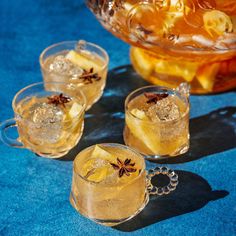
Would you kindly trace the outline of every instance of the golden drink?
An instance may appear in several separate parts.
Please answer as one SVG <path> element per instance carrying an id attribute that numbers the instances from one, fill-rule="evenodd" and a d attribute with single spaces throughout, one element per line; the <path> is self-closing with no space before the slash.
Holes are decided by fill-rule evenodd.
<path id="1" fill-rule="evenodd" d="M 188 151 L 189 145 L 189 104 L 186 98 L 185 98 L 176 92 L 169 90 L 169 91 L 165 88 L 152 86 L 148 86 L 137 90 L 130 94 L 126 99 L 125 112 L 125 123 L 124 138 L 126 145 L 127 145 L 136 149 L 143 154 L 152 157 L 160 158 L 180 155 Z"/>
<path id="2" fill-rule="evenodd" d="M 142 77 L 151 82 L 160 86 L 176 87 L 181 82 L 186 81 L 191 84 L 191 91 L 195 93 L 208 93 L 225 91 L 236 87 L 236 7 L 235 0 L 157 0 L 153 1 L 133 0 L 118 0 L 114 1 L 102 0 L 88 0 L 87 4 L 101 22 L 103 26 L 115 35 L 134 46 L 131 50 L 131 61 L 135 69 Z"/>
<path id="3" fill-rule="evenodd" d="M 88 148 L 79 153 L 74 162 L 74 169 L 71 194 L 70 200 L 73 206 L 83 215 L 99 223 L 107 225 L 114 225 L 122 222 L 132 217 L 142 210 L 147 200 L 146 187 L 146 178 L 145 163 L 142 157 L 138 154 L 121 145 L 115 144 L 100 144 Z"/>
<path id="4" fill-rule="evenodd" d="M 66 154 L 67 152 L 77 144 L 82 134 L 84 123 L 84 106 L 77 98 L 73 98 L 61 93 L 54 92 L 46 93 L 48 94 L 36 93 L 32 96 L 26 97 L 16 104 L 15 113 L 17 114 L 16 119 L 19 135 L 19 140 L 23 145 L 39 155 L 50 157 L 59 157 Z"/>
<path id="5" fill-rule="evenodd" d="M 66 42 L 57 44 L 52 46 L 48 48 L 42 53 L 40 58 L 41 68 L 45 82 L 62 82 L 66 84 L 66 89 L 71 89 L 75 96 L 76 96 L 77 91 L 82 91 L 86 97 L 87 101 L 87 109 L 89 109 L 102 95 L 106 82 L 107 71 L 108 57 L 104 50 L 97 46 L 83 41 L 75 42 Z"/>

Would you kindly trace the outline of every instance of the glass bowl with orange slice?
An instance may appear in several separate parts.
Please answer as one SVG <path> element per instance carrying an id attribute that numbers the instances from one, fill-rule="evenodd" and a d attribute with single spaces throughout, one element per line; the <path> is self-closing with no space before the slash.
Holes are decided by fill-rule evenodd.
<path id="1" fill-rule="evenodd" d="M 156 0 L 149 1 L 135 0 L 116 0 L 112 1 L 100 0 L 87 0 L 87 5 L 97 17 L 104 27 L 116 36 L 132 45 L 130 53 L 130 58 L 135 70 L 145 79 L 152 83 L 160 86 L 175 87 L 184 82 L 188 82 L 191 86 L 191 93 L 203 94 L 221 92 L 236 88 L 236 5 L 235 0 Z"/>

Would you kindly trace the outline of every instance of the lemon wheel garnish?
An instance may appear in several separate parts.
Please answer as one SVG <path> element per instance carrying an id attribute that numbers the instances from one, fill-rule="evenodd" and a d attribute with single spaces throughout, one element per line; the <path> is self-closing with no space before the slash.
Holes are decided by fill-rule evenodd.
<path id="1" fill-rule="evenodd" d="M 137 109 L 133 109 L 130 113 L 136 117 L 132 117 L 131 115 L 127 114 L 125 118 L 127 126 L 132 134 L 138 139 L 140 139 L 145 145 L 148 149 L 154 153 L 159 153 L 160 149 L 160 143 L 159 145 L 160 139 L 159 134 L 153 130 L 153 124 L 149 123 L 148 120 L 149 120 L 145 113 L 142 111 Z"/>
<path id="2" fill-rule="evenodd" d="M 114 161 L 115 160 L 115 156 L 114 156 L 110 153 L 102 148 L 98 145 L 96 145 L 93 150 L 91 154 L 91 159 L 89 160 L 83 165 L 81 173 L 84 177 L 90 181 L 96 182 L 100 182 L 106 179 L 108 175 L 110 175 L 113 170 L 111 167 L 111 165 L 109 163 Z M 101 165 L 97 166 L 99 161 L 104 163 Z"/>
<path id="3" fill-rule="evenodd" d="M 233 30 L 233 26 L 231 18 L 228 15 L 221 11 L 217 10 L 213 10 L 206 12 L 203 16 L 204 26 L 205 30 L 211 35 L 213 34 L 211 33 L 217 33 L 215 34 L 221 35 L 228 32 L 232 32 Z"/>
<path id="4" fill-rule="evenodd" d="M 80 54 L 73 50 L 70 50 L 66 56 L 66 60 L 67 59 L 73 63 L 74 64 L 78 66 L 83 69 L 90 70 L 92 68 L 96 71 L 100 71 L 101 69 L 101 67 L 92 60 L 89 59 L 89 57 L 87 57 L 84 55 Z"/>
<path id="5" fill-rule="evenodd" d="M 113 161 L 115 157 L 110 153 L 102 148 L 98 145 L 96 145 L 93 150 L 92 154 L 91 155 L 92 158 L 99 158 L 109 161 L 113 162 L 111 161 Z"/>
<path id="6" fill-rule="evenodd" d="M 81 170 L 81 174 L 87 179 L 90 181 L 95 182 L 100 182 L 106 179 L 106 178 L 109 173 L 109 168 L 110 166 L 106 164 L 103 165 L 105 166 L 96 167 L 95 169 L 96 163 L 98 159 L 93 158 L 93 159 L 88 160 L 83 166 Z"/>

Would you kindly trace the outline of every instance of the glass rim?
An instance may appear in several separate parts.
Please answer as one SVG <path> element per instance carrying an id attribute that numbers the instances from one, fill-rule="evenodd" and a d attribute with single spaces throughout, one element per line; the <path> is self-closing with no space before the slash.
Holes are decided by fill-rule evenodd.
<path id="1" fill-rule="evenodd" d="M 70 44 L 77 45 L 75 44 L 81 41 L 84 41 L 85 43 L 86 44 L 98 49 L 99 50 L 104 54 L 104 58 L 105 58 L 104 62 L 105 62 L 103 66 L 101 67 L 100 71 L 105 70 L 108 65 L 109 61 L 109 57 L 108 54 L 105 49 L 104 49 L 98 45 L 90 42 L 88 42 L 84 40 L 71 40 L 67 41 L 63 41 L 56 43 L 53 44 L 45 48 L 41 53 L 39 57 L 39 61 L 40 65 L 41 68 L 49 73 L 52 73 L 56 75 L 61 75 L 61 73 L 55 72 L 53 72 L 46 68 L 45 65 L 43 58 L 46 52 L 51 49 L 56 47 L 59 46 L 66 44 Z M 94 73 L 90 73 L 87 75 L 92 75 L 98 73 L 96 72 L 92 72 Z"/>
<path id="2" fill-rule="evenodd" d="M 164 86 L 150 85 L 142 87 L 135 89 L 135 90 L 128 94 L 125 100 L 125 113 L 127 113 L 131 116 L 135 118 L 135 119 L 142 120 L 131 113 L 128 108 L 128 105 L 131 100 L 134 100 L 129 98 L 136 93 L 142 90 L 144 90 L 150 88 L 154 88 L 169 92 L 173 92 L 176 94 L 177 94 L 183 98 L 184 98 L 185 101 L 187 105 L 187 107 L 184 113 L 179 117 L 172 120 L 164 121 L 165 120 L 155 121 L 148 120 L 146 121 L 141 121 L 143 122 L 151 124 L 165 124 L 174 122 L 178 121 L 182 119 L 188 115 L 189 113 L 190 108 L 189 107 L 189 103 L 186 97 L 185 97 L 179 92 L 174 89 L 169 88 Z M 142 95 L 144 93 L 143 91 Z"/>
<path id="3" fill-rule="evenodd" d="M 78 157 L 79 159 L 79 156 L 81 153 L 93 148 L 94 147 L 97 145 L 106 146 L 112 146 L 119 147 L 123 149 L 127 149 L 127 150 L 132 152 L 136 154 L 135 155 L 139 156 L 142 160 L 145 168 L 142 168 L 142 169 L 136 177 L 132 179 L 129 183 L 131 183 L 139 177 L 140 177 L 143 172 L 146 171 L 146 166 L 145 161 L 143 155 L 134 149 L 130 147 L 123 144 L 115 143 L 97 143 L 99 144 L 94 144 L 85 148 L 77 154 L 73 162 L 73 176 L 74 174 L 78 176 L 85 181 L 91 184 L 95 185 L 99 185 L 100 183 L 101 182 L 97 182 L 91 181 L 82 176 L 81 174 L 76 172 L 75 169 L 75 162 Z M 107 187 L 112 187 L 109 185 L 107 185 Z"/>
<path id="4" fill-rule="evenodd" d="M 22 114 L 19 114 L 19 112 L 17 112 L 15 108 L 16 108 L 16 100 L 19 96 L 21 94 L 27 90 L 31 88 L 36 87 L 41 85 L 54 84 L 63 84 L 67 85 L 67 83 L 59 82 L 45 82 L 47 83 L 42 82 L 38 82 L 29 85 L 23 88 L 16 93 L 12 101 L 12 107 L 14 111 L 14 113 L 18 115 L 22 118 Z M 80 118 L 81 116 L 86 109 L 86 105 L 87 103 L 86 98 L 83 92 L 79 90 L 80 95 L 82 96 L 83 104 L 81 104 L 83 108 L 79 115 Z M 51 91 L 52 92 L 63 92 L 61 91 Z M 76 96 L 70 96 L 73 98 L 75 97 L 76 99 Z M 72 119 L 78 119 L 78 117 L 76 117 Z M 29 120 L 24 118 L 23 118 L 25 120 Z M 46 89 L 45 91 L 47 91 Z M 50 93 L 50 89 L 49 91 Z"/>

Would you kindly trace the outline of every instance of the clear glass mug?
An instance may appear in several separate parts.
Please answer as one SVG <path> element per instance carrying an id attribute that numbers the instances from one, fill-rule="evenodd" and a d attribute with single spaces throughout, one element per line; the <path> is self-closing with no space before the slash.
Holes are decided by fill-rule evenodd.
<path id="1" fill-rule="evenodd" d="M 78 143 L 82 134 L 84 125 L 84 116 L 86 105 L 86 99 L 82 92 L 77 93 L 76 97 L 70 96 L 70 90 L 65 90 L 66 87 L 64 83 L 35 83 L 24 88 L 16 94 L 12 102 L 15 118 L 3 121 L 0 125 L 0 137 L 3 142 L 10 146 L 20 148 L 26 148 L 31 150 L 38 155 L 50 158 L 56 158 L 64 155 Z M 19 137 L 16 139 L 9 138 L 6 132 L 9 129 L 9 128 L 17 127 Z"/>
<path id="2" fill-rule="evenodd" d="M 142 155 L 129 147 L 120 144 L 106 143 L 91 146 L 85 149 L 78 154 L 74 161 L 73 168 L 73 172 L 72 185 L 70 197 L 70 201 L 73 207 L 84 216 L 100 224 L 108 226 L 113 226 L 119 224 L 132 218 L 145 208 L 151 195 L 165 195 L 176 189 L 178 182 L 178 177 L 175 172 L 165 167 L 159 167 L 146 171 L 145 161 Z M 168 185 L 163 187 L 157 187 L 152 185 L 151 180 L 155 175 L 166 175 L 170 181 Z"/>
<path id="3" fill-rule="evenodd" d="M 108 55 L 104 49 L 97 45 L 83 40 L 78 41 L 67 41 L 54 44 L 46 48 L 41 54 L 39 59 L 44 82 L 61 82 L 66 83 L 72 86 L 73 92 L 81 91 L 85 94 L 87 101 L 87 106 L 86 110 L 88 110 L 93 104 L 97 102 L 102 95 L 106 82 L 109 59 Z"/>
<path id="4" fill-rule="evenodd" d="M 148 86 L 140 88 L 130 93 L 125 100 L 125 128 L 123 134 L 125 144 L 137 150 L 148 158 L 151 159 L 161 159 L 179 155 L 187 152 L 189 148 L 189 113 L 190 109 L 189 100 L 189 91 L 190 87 L 187 83 L 183 83 L 175 89 L 171 89 L 166 87 L 154 86 Z"/>

